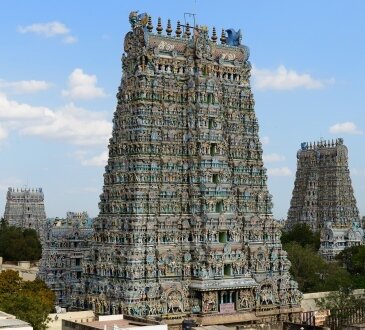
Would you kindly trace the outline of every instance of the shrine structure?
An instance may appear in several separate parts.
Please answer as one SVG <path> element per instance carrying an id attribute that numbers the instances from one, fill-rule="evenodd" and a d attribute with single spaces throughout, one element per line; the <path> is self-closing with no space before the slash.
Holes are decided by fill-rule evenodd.
<path id="1" fill-rule="evenodd" d="M 330 141 L 323 140 L 316 142 L 302 143 L 297 155 L 297 169 L 292 198 L 288 213 L 287 228 L 290 229 L 295 223 L 305 223 L 314 231 L 321 231 L 321 246 L 319 252 L 326 260 L 333 260 L 336 255 L 347 247 L 363 244 L 364 234 L 352 186 L 348 164 L 348 150 L 343 142 L 343 138 Z"/>
<path id="2" fill-rule="evenodd" d="M 179 324 L 189 315 L 199 324 L 227 324 L 288 319 L 300 310 L 301 294 L 289 273 L 290 264 L 280 242 L 280 227 L 272 217 L 272 198 L 267 189 L 267 176 L 262 159 L 262 147 L 258 133 L 259 126 L 254 109 L 254 100 L 250 85 L 249 49 L 241 43 L 241 31 L 222 30 L 220 44 L 214 27 L 210 38 L 207 27 L 178 23 L 174 33 L 169 19 L 164 36 L 160 17 L 154 30 L 151 17 L 133 11 L 130 15 L 131 30 L 125 36 L 122 60 L 123 75 L 117 96 L 118 102 L 113 121 L 113 132 L 109 144 L 109 157 L 104 176 L 104 186 L 99 205 L 100 212 L 94 223 L 94 239 L 90 259 L 85 261 L 84 274 L 85 295 L 79 298 L 85 308 L 91 307 L 99 314 L 123 313 L 135 316 L 161 319 L 170 324 Z"/>

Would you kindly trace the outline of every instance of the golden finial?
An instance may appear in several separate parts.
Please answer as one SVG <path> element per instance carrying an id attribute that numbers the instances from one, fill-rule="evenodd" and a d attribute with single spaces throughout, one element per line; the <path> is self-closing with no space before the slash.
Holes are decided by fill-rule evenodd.
<path id="1" fill-rule="evenodd" d="M 216 30 L 214 26 L 213 29 L 211 39 L 214 43 L 216 43 L 218 38 L 217 37 Z"/>
<path id="2" fill-rule="evenodd" d="M 186 25 L 185 33 L 184 36 L 188 39 L 189 39 L 191 34 L 190 30 L 190 26 L 188 22 Z"/>
<path id="3" fill-rule="evenodd" d="M 172 31 L 173 31 L 171 27 L 171 21 L 172 20 L 168 19 L 166 31 L 168 36 L 171 36 Z"/>
<path id="4" fill-rule="evenodd" d="M 148 16 L 148 23 L 146 27 L 148 31 L 148 32 L 152 32 L 153 28 L 151 16 Z"/>
<path id="5" fill-rule="evenodd" d="M 222 32 L 220 40 L 222 44 L 226 44 L 226 40 L 225 31 L 226 30 L 222 29 Z"/>
<path id="6" fill-rule="evenodd" d="M 161 34 L 163 30 L 161 22 L 161 17 L 158 17 L 158 23 L 156 29 L 158 34 Z"/>
<path id="7" fill-rule="evenodd" d="M 177 27 L 175 31 L 176 35 L 176 37 L 180 37 L 182 33 L 181 24 L 180 26 L 180 21 L 177 21 Z"/>

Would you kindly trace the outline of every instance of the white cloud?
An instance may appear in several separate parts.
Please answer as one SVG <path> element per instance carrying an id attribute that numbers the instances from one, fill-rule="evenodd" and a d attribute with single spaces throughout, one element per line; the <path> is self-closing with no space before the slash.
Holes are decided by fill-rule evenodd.
<path id="1" fill-rule="evenodd" d="M 354 176 L 365 176 L 365 169 L 359 169 L 353 168 L 352 170 L 351 168 L 350 174 Z"/>
<path id="2" fill-rule="evenodd" d="M 271 139 L 267 136 L 263 136 L 261 139 L 262 146 L 263 145 L 265 145 L 269 144 L 270 140 Z"/>
<path id="3" fill-rule="evenodd" d="M 18 94 L 25 93 L 33 93 L 45 90 L 50 88 L 51 84 L 45 81 L 33 80 L 26 80 L 10 82 L 4 80 L 0 80 L 0 88 L 10 88 L 13 92 Z"/>
<path id="4" fill-rule="evenodd" d="M 23 184 L 21 180 L 19 178 L 13 177 L 6 177 L 8 178 L 1 179 L 0 182 L 0 191 L 7 191 L 9 187 L 18 187 L 22 185 Z"/>
<path id="5" fill-rule="evenodd" d="M 285 156 L 274 153 L 271 154 L 263 155 L 263 161 L 266 162 L 270 163 L 271 162 L 280 162 L 285 160 Z"/>
<path id="6" fill-rule="evenodd" d="M 37 23 L 26 26 L 19 26 L 17 30 L 21 33 L 33 33 L 41 35 L 45 37 L 52 37 L 58 35 L 62 35 L 69 34 L 70 30 L 62 23 L 57 21 L 52 21 L 54 22 L 41 23 Z"/>
<path id="7" fill-rule="evenodd" d="M 73 43 L 77 42 L 77 38 L 70 34 L 70 29 L 66 25 L 62 23 L 57 21 L 42 23 L 35 23 L 30 25 L 24 26 L 18 26 L 18 32 L 23 33 L 34 33 L 41 36 L 48 38 L 58 36 L 64 36 L 63 42 L 68 43 Z"/>
<path id="8" fill-rule="evenodd" d="M 287 167 L 283 167 L 279 168 L 271 168 L 267 170 L 268 177 L 269 176 L 292 176 L 292 171 Z"/>
<path id="9" fill-rule="evenodd" d="M 70 36 L 66 36 L 63 40 L 64 43 L 71 44 L 76 43 L 78 40 L 75 36 L 69 35 Z"/>
<path id="10" fill-rule="evenodd" d="M 302 74 L 298 73 L 294 70 L 288 70 L 284 65 L 280 65 L 276 70 L 260 69 L 253 67 L 252 70 L 252 75 L 254 83 L 255 88 L 263 90 L 267 89 L 282 90 L 290 90 L 298 88 L 315 89 L 320 89 L 325 87 L 326 85 L 334 83 L 334 79 L 325 80 L 321 80 L 315 79 L 309 74 L 305 73 Z"/>
<path id="11" fill-rule="evenodd" d="M 344 122 L 342 123 L 337 123 L 332 126 L 329 128 L 329 132 L 333 134 L 337 134 L 342 133 L 342 134 L 359 135 L 363 134 L 363 132 L 357 128 L 357 126 L 352 122 Z"/>
<path id="12" fill-rule="evenodd" d="M 77 68 L 69 75 L 69 90 L 63 90 L 61 95 L 68 97 L 72 99 L 90 99 L 102 97 L 107 96 L 102 88 L 96 86 L 97 82 L 97 77 L 94 75 L 89 75 L 84 73 L 82 69 Z"/>
<path id="13" fill-rule="evenodd" d="M 89 111 L 77 107 L 71 103 L 56 110 L 45 107 L 37 107 L 11 100 L 8 99 L 6 95 L 0 93 L 0 120 L 5 128 L 18 131 L 20 134 L 27 135 L 38 136 L 46 138 L 60 139 L 76 145 L 106 145 L 111 134 L 112 128 L 112 124 L 104 118 L 102 114 Z"/>
<path id="14" fill-rule="evenodd" d="M 7 130 L 6 130 L 2 127 L 0 125 L 0 141 L 5 140 L 7 138 L 8 134 Z"/>
<path id="15" fill-rule="evenodd" d="M 83 159 L 81 160 L 81 164 L 84 166 L 92 166 L 103 167 L 107 165 L 108 157 L 108 150 L 106 150 L 101 153 L 101 154 L 88 159 Z"/>

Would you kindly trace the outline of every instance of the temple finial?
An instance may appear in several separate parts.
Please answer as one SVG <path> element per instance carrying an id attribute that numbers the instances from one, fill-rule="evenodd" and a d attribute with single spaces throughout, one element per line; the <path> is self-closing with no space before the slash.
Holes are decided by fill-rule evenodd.
<path id="1" fill-rule="evenodd" d="M 171 36 L 172 31 L 173 31 L 171 27 L 171 21 L 169 18 L 167 24 L 166 32 L 168 36 Z"/>
<path id="2" fill-rule="evenodd" d="M 161 34 L 163 30 L 161 22 L 161 17 L 158 17 L 158 23 L 156 29 L 158 34 Z"/>
<path id="3" fill-rule="evenodd" d="M 151 16 L 148 16 L 148 23 L 146 27 L 148 31 L 148 32 L 152 32 L 153 29 L 152 20 Z"/>
<path id="4" fill-rule="evenodd" d="M 181 24 L 180 26 L 180 21 L 177 21 L 177 27 L 175 31 L 176 37 L 180 37 L 182 33 Z"/>
<path id="5" fill-rule="evenodd" d="M 184 36 L 188 39 L 189 39 L 191 34 L 190 30 L 190 26 L 188 22 L 186 25 L 185 33 Z"/>
<path id="6" fill-rule="evenodd" d="M 214 43 L 216 43 L 218 38 L 217 37 L 216 30 L 214 26 L 213 29 L 211 39 Z"/>
<path id="7" fill-rule="evenodd" d="M 220 40 L 222 44 L 226 44 L 226 40 L 225 31 L 226 30 L 222 29 L 222 32 Z"/>

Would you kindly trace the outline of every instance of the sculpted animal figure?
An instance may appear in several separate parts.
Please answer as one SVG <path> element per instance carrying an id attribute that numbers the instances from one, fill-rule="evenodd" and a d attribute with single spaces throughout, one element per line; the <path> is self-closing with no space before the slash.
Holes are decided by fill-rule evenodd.
<path id="1" fill-rule="evenodd" d="M 227 36 L 226 44 L 232 46 L 237 46 L 241 45 L 242 34 L 240 29 L 237 32 L 232 28 L 226 30 L 228 37 Z"/>

